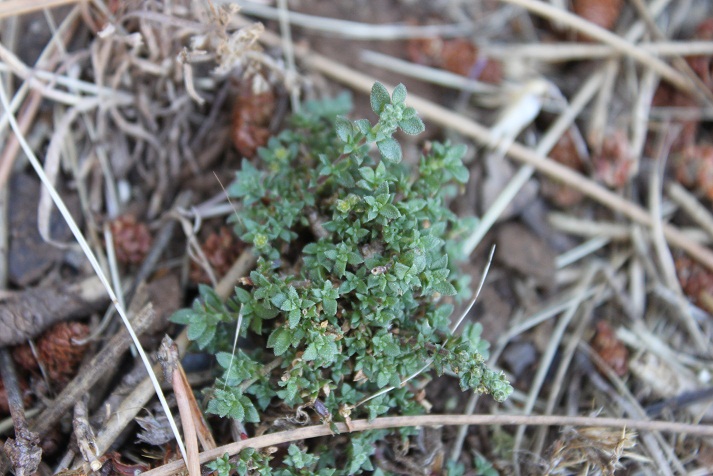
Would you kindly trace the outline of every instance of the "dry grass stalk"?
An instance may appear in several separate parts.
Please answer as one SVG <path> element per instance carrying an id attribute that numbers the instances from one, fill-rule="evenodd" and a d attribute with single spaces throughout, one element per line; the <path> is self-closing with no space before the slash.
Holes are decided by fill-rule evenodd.
<path id="1" fill-rule="evenodd" d="M 180 369 L 180 363 L 178 355 L 178 348 L 169 337 L 165 335 L 159 350 L 158 359 L 161 364 L 165 381 L 172 386 L 179 410 L 186 447 L 186 457 L 185 462 L 190 476 L 200 476 L 201 472 L 198 460 L 198 444 L 196 427 L 191 403 L 192 391 L 185 378 L 185 374 Z"/>
<path id="2" fill-rule="evenodd" d="M 544 62 L 561 62 L 605 59 L 622 56 L 622 52 L 608 45 L 558 42 L 547 44 L 514 44 L 502 45 L 498 44 L 484 45 L 481 51 L 486 56 L 497 59 L 532 59 Z M 649 43 L 637 44 L 637 47 L 646 52 L 661 57 L 687 55 L 695 56 L 699 55 L 704 56 L 713 54 L 713 46 L 710 42 L 702 41 L 658 41 Z"/>
<path id="3" fill-rule="evenodd" d="M 352 420 L 349 427 L 344 423 L 336 423 L 338 430 L 342 433 L 353 431 L 363 431 L 379 429 L 421 426 L 459 425 L 518 425 L 541 426 L 566 426 L 625 429 L 643 431 L 659 431 L 671 433 L 685 433 L 691 435 L 713 436 L 713 426 L 616 418 L 547 416 L 498 415 L 422 415 L 418 416 L 390 417 L 377 418 L 371 421 L 363 420 Z M 328 425 L 315 425 L 294 430 L 272 433 L 222 446 L 208 452 L 201 453 L 200 460 L 202 464 L 213 460 L 227 453 L 232 456 L 245 448 L 264 448 L 294 441 L 331 435 L 332 432 Z M 183 461 L 175 461 L 143 473 L 147 476 L 170 476 L 183 469 Z"/>
<path id="4" fill-rule="evenodd" d="M 701 94 L 690 80 L 664 62 L 622 38 L 600 27 L 573 14 L 536 0 L 501 0 L 504 2 L 520 6 L 551 20 L 562 23 L 576 30 L 613 47 L 655 71 L 683 91 L 695 94 Z"/>
<path id="5" fill-rule="evenodd" d="M 60 6 L 70 4 L 77 3 L 81 0 L 9 0 L 1 3 L 0 6 L 0 19 L 15 17 L 23 15 L 41 10 L 54 8 Z"/>

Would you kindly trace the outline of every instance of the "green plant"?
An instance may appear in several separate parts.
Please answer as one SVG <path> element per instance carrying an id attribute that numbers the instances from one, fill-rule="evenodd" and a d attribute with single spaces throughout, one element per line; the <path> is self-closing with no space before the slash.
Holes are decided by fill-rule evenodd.
<path id="1" fill-rule="evenodd" d="M 224 373 L 216 383 L 207 411 L 247 422 L 257 422 L 261 412 L 278 403 L 293 409 L 306 405 L 320 406 L 318 413 L 324 420 L 365 416 L 372 419 L 385 413 L 416 414 L 424 412 L 408 386 L 401 387 L 402 380 L 430 362 L 439 374 L 447 370 L 458 375 L 462 388 L 490 394 L 500 402 L 513 391 L 503 375 L 486 367 L 487 343 L 480 340 L 480 326 L 467 326 L 459 337 L 450 335 L 449 319 L 454 307 L 445 296 L 455 296 L 467 283 L 454 265 L 459 249 L 447 243 L 464 225 L 447 207 L 447 200 L 469 176 L 461 160 L 466 147 L 435 143 L 429 146 L 413 172 L 401 163 L 402 148 L 392 135 L 399 129 L 408 134 L 420 134 L 425 127 L 414 109 L 405 105 L 406 88 L 399 84 L 391 95 L 379 82 L 372 88 L 371 107 L 380 118 L 374 125 L 366 119 L 351 121 L 341 116 L 351 109 L 348 95 L 326 102 L 311 102 L 291 120 L 291 128 L 270 139 L 266 148 L 259 149 L 259 165 L 245 159 L 228 193 L 243 204 L 234 223 L 239 238 L 252 243 L 259 256 L 257 268 L 250 274 L 251 286 L 237 288 L 233 298 L 223 305 L 211 289 L 203 286 L 193 308 L 179 311 L 172 320 L 188 325 L 188 332 L 198 347 L 215 352 Z M 334 474 L 352 474 L 374 468 L 370 459 L 375 443 L 387 432 L 370 432 L 350 436 L 350 446 L 321 451 L 319 464 L 343 468 Z M 303 455 L 299 462 L 291 449 L 280 474 L 305 474 L 316 469 L 317 462 Z M 241 312 L 243 320 L 240 335 L 260 344 L 232 355 L 229 330 Z M 261 375 L 261 366 L 280 357 L 281 371 Z M 396 388 L 361 405 L 363 400 L 388 386 Z M 249 379 L 256 379 L 242 392 L 238 386 Z"/>

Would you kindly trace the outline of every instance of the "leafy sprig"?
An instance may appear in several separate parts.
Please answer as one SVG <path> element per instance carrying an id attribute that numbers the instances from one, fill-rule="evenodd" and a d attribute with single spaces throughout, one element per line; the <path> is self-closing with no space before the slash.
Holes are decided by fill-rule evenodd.
<path id="1" fill-rule="evenodd" d="M 402 165 L 403 151 L 392 135 L 399 129 L 408 134 L 419 134 L 425 126 L 412 107 L 406 106 L 406 88 L 399 84 L 390 95 L 384 86 L 376 82 L 371 92 L 371 107 L 378 117 L 377 122 L 346 119 L 348 105 L 343 96 L 336 102 L 309 103 L 291 122 L 292 128 L 271 139 L 258 154 L 258 162 L 245 161 L 227 192 L 244 203 L 233 226 L 240 239 L 252 243 L 259 256 L 257 268 L 250 273 L 250 287 L 237 287 L 235 297 L 224 306 L 210 289 L 203 287 L 193 308 L 177 312 L 173 320 L 185 324 L 197 345 L 215 352 L 223 373 L 211 395 L 208 412 L 249 422 L 259 420 L 259 411 L 280 403 L 294 408 L 320 400 L 335 419 L 342 415 L 374 417 L 393 412 L 404 414 L 423 412 L 410 390 L 399 383 L 432 360 L 436 373 L 455 372 L 462 388 L 490 394 L 500 402 L 513 391 L 502 374 L 486 367 L 487 344 L 480 339 L 480 326 L 468 326 L 460 336 L 449 336 L 449 317 L 454 307 L 442 299 L 462 292 L 463 278 L 454 264 L 461 258 L 451 242 L 453 234 L 462 233 L 462 223 L 446 206 L 450 185 L 467 182 L 468 172 L 462 161 L 466 147 L 435 143 L 428 146 L 414 171 Z M 332 449 L 319 460 L 292 445 L 278 474 L 352 474 L 373 469 L 370 454 L 383 431 L 352 435 L 348 449 Z M 245 324 L 241 332 L 260 345 L 245 349 L 230 359 L 230 328 L 241 306 Z M 261 376 L 260 367 L 279 356 L 281 371 Z M 358 407 L 359 402 L 389 385 L 397 388 Z M 322 461 L 339 461 L 344 469 L 327 473 Z M 255 378 L 242 393 L 241 383 Z"/>

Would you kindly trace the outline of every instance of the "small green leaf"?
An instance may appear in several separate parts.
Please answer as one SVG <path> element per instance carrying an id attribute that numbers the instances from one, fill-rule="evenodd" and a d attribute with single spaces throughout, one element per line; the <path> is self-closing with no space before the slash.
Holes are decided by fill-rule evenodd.
<path id="1" fill-rule="evenodd" d="M 302 311 L 298 308 L 296 308 L 289 312 L 288 317 L 288 323 L 290 328 L 293 329 L 298 325 L 300 321 L 302 316 Z"/>
<path id="2" fill-rule="evenodd" d="M 413 135 L 417 135 L 425 131 L 425 126 L 422 120 L 418 116 L 414 116 L 409 118 L 399 121 L 398 125 L 406 134 Z"/>
<path id="3" fill-rule="evenodd" d="M 387 203 L 380 209 L 379 213 L 383 216 L 390 220 L 395 219 L 400 217 L 401 215 L 397 208 L 393 204 Z"/>
<path id="4" fill-rule="evenodd" d="M 398 345 L 394 342 L 393 341 L 388 343 L 383 347 L 383 349 L 384 353 L 390 357 L 395 357 L 400 355 L 401 354 L 401 350 Z"/>
<path id="5" fill-rule="evenodd" d="M 273 305 L 280 309 L 284 311 L 288 311 L 292 309 L 291 303 L 287 297 L 284 293 L 279 293 L 274 296 L 270 301 Z M 282 307 L 286 306 L 287 308 Z"/>
<path id="6" fill-rule="evenodd" d="M 394 138 L 388 137 L 376 143 L 379 150 L 384 160 L 390 163 L 397 163 L 401 162 L 402 158 L 402 150 L 400 144 Z"/>
<path id="7" fill-rule="evenodd" d="M 326 315 L 331 316 L 335 316 L 337 311 L 337 301 L 333 299 L 325 299 L 322 303 L 323 309 Z"/>
<path id="8" fill-rule="evenodd" d="M 281 327 L 274 330 L 269 337 L 268 340 L 267 346 L 273 348 L 276 356 L 279 356 L 285 353 L 289 348 L 291 344 L 292 337 L 290 331 L 283 327 Z"/>
<path id="9" fill-rule="evenodd" d="M 340 258 L 335 262 L 334 267 L 334 272 L 337 277 L 341 278 L 346 272 L 346 267 L 347 261 L 346 259 L 342 259 Z"/>
<path id="10" fill-rule="evenodd" d="M 317 359 L 318 355 L 317 349 L 315 344 L 313 341 L 307 348 L 303 354 L 302 358 L 306 361 L 312 361 Z"/>
<path id="11" fill-rule="evenodd" d="M 373 183 L 374 182 L 375 174 L 374 170 L 370 167 L 363 167 L 359 168 L 359 172 L 362 177 L 367 181 L 371 183 Z"/>
<path id="12" fill-rule="evenodd" d="M 382 83 L 375 82 L 371 90 L 370 101 L 372 109 L 377 115 L 381 113 L 385 105 L 390 104 L 391 100 L 388 91 Z"/>
<path id="13" fill-rule="evenodd" d="M 366 119 L 359 119 L 361 120 L 357 120 L 353 123 L 357 128 L 363 135 L 367 135 L 371 129 L 372 127 L 371 123 Z"/>
<path id="14" fill-rule="evenodd" d="M 469 173 L 468 168 L 461 164 L 457 166 L 449 169 L 449 170 L 453 175 L 455 180 L 459 182 L 464 184 L 468 182 L 469 177 Z"/>
<path id="15" fill-rule="evenodd" d="M 337 135 L 343 142 L 348 143 L 353 133 L 352 125 L 350 121 L 344 117 L 338 116 L 335 120 L 335 130 Z"/>
<path id="16" fill-rule="evenodd" d="M 237 300 L 241 303 L 246 304 L 251 301 L 251 296 L 249 292 L 241 288 L 236 286 L 234 289 L 235 289 L 235 293 Z"/>
<path id="17" fill-rule="evenodd" d="M 399 262 L 397 262 L 394 266 L 393 270 L 398 279 L 403 280 L 410 269 L 411 268 Z"/>
<path id="18" fill-rule="evenodd" d="M 177 311 L 170 317 L 170 321 L 175 323 L 184 325 L 189 324 L 192 320 L 195 313 L 193 309 L 189 308 L 185 308 Z"/>
<path id="19" fill-rule="evenodd" d="M 406 98 L 407 92 L 406 88 L 403 84 L 399 84 L 393 91 L 392 96 L 392 104 L 400 104 L 404 103 Z"/>
<path id="20" fill-rule="evenodd" d="M 205 320 L 195 319 L 189 324 L 187 332 L 187 336 L 189 340 L 196 340 L 205 332 L 207 328 L 207 324 Z"/>
<path id="21" fill-rule="evenodd" d="M 457 291 L 454 286 L 450 283 L 446 281 L 442 281 L 433 284 L 433 290 L 445 296 L 449 296 L 457 294 Z"/>

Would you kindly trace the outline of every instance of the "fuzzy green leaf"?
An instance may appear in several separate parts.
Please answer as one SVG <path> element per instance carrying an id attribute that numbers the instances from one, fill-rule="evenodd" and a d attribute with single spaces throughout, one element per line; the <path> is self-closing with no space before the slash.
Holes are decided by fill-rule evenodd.
<path id="1" fill-rule="evenodd" d="M 206 320 L 195 319 L 191 321 L 187 331 L 187 336 L 189 340 L 197 340 L 206 330 L 208 326 Z"/>
<path id="2" fill-rule="evenodd" d="M 301 319 L 302 315 L 302 311 L 298 308 L 291 310 L 288 315 L 288 323 L 290 328 L 294 329 L 299 323 Z"/>
<path id="3" fill-rule="evenodd" d="M 418 116 L 415 116 L 399 121 L 398 125 L 406 134 L 413 135 L 417 135 L 425 131 L 425 126 L 422 120 Z"/>
<path id="4" fill-rule="evenodd" d="M 251 297 L 250 293 L 245 290 L 241 288 L 236 286 L 234 289 L 235 289 L 235 293 L 237 300 L 241 303 L 245 304 L 251 301 Z"/>
<path id="5" fill-rule="evenodd" d="M 394 139 L 389 137 L 382 140 L 376 143 L 379 150 L 384 160 L 390 163 L 397 163 L 401 162 L 402 158 L 402 150 L 400 144 Z"/>
<path id="6" fill-rule="evenodd" d="M 388 91 L 382 83 L 376 82 L 372 87 L 371 91 L 370 100 L 371 107 L 374 113 L 379 114 L 381 113 L 385 105 L 390 104 L 391 100 Z"/>
<path id="7" fill-rule="evenodd" d="M 307 348 L 303 354 L 302 358 L 306 361 L 312 361 L 317 359 L 318 355 L 317 348 L 315 344 L 316 343 L 311 343 Z"/>
<path id="8" fill-rule="evenodd" d="M 433 287 L 434 291 L 435 291 L 445 296 L 449 296 L 457 294 L 457 291 L 454 286 L 450 283 L 446 281 L 442 281 L 440 282 L 434 283 Z"/>
<path id="9" fill-rule="evenodd" d="M 392 96 L 392 104 L 400 104 L 404 103 L 407 95 L 407 91 L 405 86 L 402 84 L 398 84 L 393 91 Z"/>
<path id="10" fill-rule="evenodd" d="M 192 320 L 195 313 L 193 309 L 189 308 L 185 308 L 177 311 L 170 317 L 170 321 L 175 323 L 184 325 L 189 324 Z"/>
<path id="11" fill-rule="evenodd" d="M 380 209 L 379 213 L 388 219 L 392 220 L 400 217 L 401 215 L 397 208 L 392 204 L 387 203 Z"/>
<path id="12" fill-rule="evenodd" d="M 325 299 L 322 303 L 323 308 L 324 312 L 327 316 L 335 316 L 337 311 L 337 301 L 333 299 Z"/>
<path id="13" fill-rule="evenodd" d="M 283 327 L 281 327 L 274 330 L 271 334 L 268 339 L 267 346 L 273 348 L 275 356 L 280 356 L 286 352 L 289 348 L 291 344 L 292 336 L 289 330 Z"/>
<path id="14" fill-rule="evenodd" d="M 347 119 L 343 117 L 339 116 L 335 119 L 335 130 L 337 135 L 342 142 L 348 143 L 353 133 L 353 128 L 351 122 Z"/>
<path id="15" fill-rule="evenodd" d="M 375 174 L 374 170 L 370 167 L 362 167 L 358 169 L 360 174 L 367 182 L 373 183 L 374 182 Z"/>

